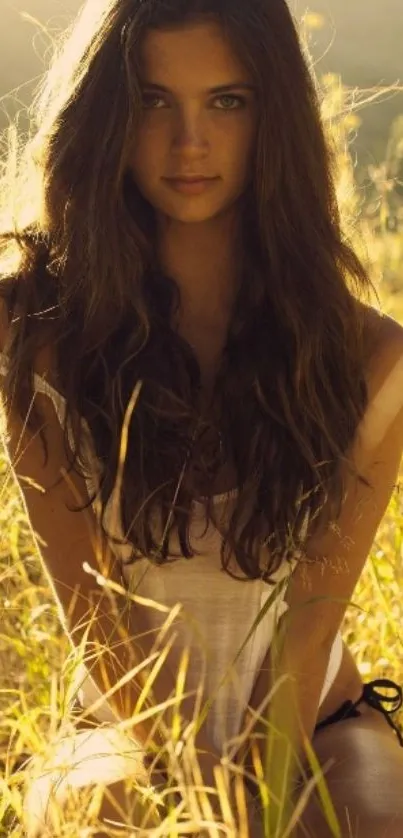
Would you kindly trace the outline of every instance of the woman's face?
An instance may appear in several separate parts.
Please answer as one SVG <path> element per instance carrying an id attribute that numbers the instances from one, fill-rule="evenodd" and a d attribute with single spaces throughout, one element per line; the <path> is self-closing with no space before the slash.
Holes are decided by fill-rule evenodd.
<path id="1" fill-rule="evenodd" d="M 257 95 L 251 80 L 216 23 L 202 22 L 170 30 L 150 30 L 143 43 L 141 80 L 143 97 L 142 119 L 129 164 L 139 190 L 160 215 L 182 222 L 203 222 L 228 211 L 243 193 L 251 178 L 251 167 L 257 128 Z M 198 184 L 179 184 L 174 178 L 197 176 L 210 179 Z"/>

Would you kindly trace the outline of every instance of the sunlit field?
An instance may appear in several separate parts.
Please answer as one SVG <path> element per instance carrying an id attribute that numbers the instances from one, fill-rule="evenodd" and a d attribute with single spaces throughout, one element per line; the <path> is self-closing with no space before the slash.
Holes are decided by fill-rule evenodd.
<path id="1" fill-rule="evenodd" d="M 24 835 L 21 819 L 24 784 L 24 760 L 32 754 L 42 753 L 68 716 L 66 697 L 76 657 L 63 630 L 48 580 L 42 569 L 38 553 L 17 487 L 9 471 L 4 452 L 0 447 L 0 591 L 1 613 L 0 658 L 0 836 L 19 838 Z M 367 174 L 373 185 L 370 199 L 363 201 L 357 185 L 350 143 L 360 124 L 340 77 L 329 76 L 322 80 L 326 94 L 323 104 L 323 114 L 337 148 L 339 196 L 348 234 L 368 264 L 384 310 L 403 324 L 403 198 L 393 200 L 393 173 L 396 169 L 398 152 L 403 157 L 403 117 L 400 125 L 391 126 L 391 136 L 383 168 Z M 402 596 L 403 582 L 403 481 L 399 480 L 343 624 L 343 635 L 355 658 L 364 679 L 388 677 L 403 685 L 403 646 L 400 632 L 403 616 Z M 227 830 L 214 831 L 205 793 L 191 791 L 191 784 L 198 784 L 196 757 L 189 742 L 189 755 L 181 761 L 172 746 L 168 756 L 173 781 L 181 790 L 182 803 L 153 787 L 128 785 L 128 793 L 136 808 L 132 815 L 133 831 L 103 827 L 105 835 L 136 835 L 135 828 L 143 824 L 141 835 L 248 835 L 249 830 L 240 782 L 236 813 L 226 805 L 226 784 L 231 766 L 217 774 L 217 789 Z M 72 796 L 69 808 L 52 828 L 52 836 L 89 836 L 96 833 L 97 813 L 103 789 L 93 785 Z M 396 721 L 403 726 L 403 709 L 394 714 Z M 314 18 L 305 20 L 306 30 L 317 24 Z M 268 805 L 262 782 L 263 809 Z M 181 833 L 174 827 L 181 819 Z M 341 835 L 335 824 L 334 835 Z M 163 827 L 157 825 L 160 817 Z"/>

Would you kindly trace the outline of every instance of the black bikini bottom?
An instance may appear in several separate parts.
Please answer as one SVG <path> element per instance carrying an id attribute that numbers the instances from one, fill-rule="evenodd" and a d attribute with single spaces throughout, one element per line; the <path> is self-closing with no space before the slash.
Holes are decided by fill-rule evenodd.
<path id="1" fill-rule="evenodd" d="M 403 690 L 398 684 L 388 679 L 376 679 L 364 684 L 362 693 L 360 697 L 355 703 L 348 699 L 334 714 L 327 717 L 315 726 L 315 732 L 320 729 L 326 726 L 351 717 L 357 717 L 362 715 L 356 707 L 363 701 L 383 714 L 386 720 L 396 733 L 400 744 L 403 748 L 403 736 L 401 731 L 392 719 L 390 714 L 396 712 L 403 705 Z M 394 689 L 397 694 L 393 697 L 383 696 L 375 690 L 375 687 Z M 381 705 L 387 703 L 395 706 L 387 709 Z"/>

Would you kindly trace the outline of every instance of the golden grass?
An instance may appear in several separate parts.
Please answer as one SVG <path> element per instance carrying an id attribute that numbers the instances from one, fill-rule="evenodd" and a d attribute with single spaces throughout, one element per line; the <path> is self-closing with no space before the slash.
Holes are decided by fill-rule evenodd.
<path id="1" fill-rule="evenodd" d="M 63 632 L 49 586 L 42 570 L 17 486 L 7 475 L 7 464 L 3 453 L 0 457 L 0 473 L 2 480 L 0 512 L 0 583 L 3 603 L 0 638 L 0 749 L 3 772 L 0 785 L 0 835 L 23 836 L 18 820 L 21 816 L 23 771 L 13 773 L 24 755 L 40 753 L 56 734 L 62 718 L 66 719 L 65 693 L 74 663 L 69 643 Z M 402 551 L 403 494 L 400 485 L 394 493 L 354 596 L 355 607 L 350 606 L 343 627 L 343 636 L 351 649 L 364 678 L 389 677 L 403 684 L 401 636 L 399 631 L 402 619 L 401 591 L 403 582 Z M 207 796 L 192 790 L 202 784 L 191 739 L 185 756 L 179 761 L 175 752 L 175 729 L 167 755 L 173 783 L 181 790 L 180 805 L 168 789 L 147 791 L 141 784 L 137 789 L 135 823 L 139 824 L 140 815 L 159 812 L 165 816 L 162 833 L 144 822 L 144 834 L 176 834 L 173 825 L 177 817 L 198 833 L 202 823 L 206 834 L 214 835 L 212 814 Z M 91 835 L 84 830 L 88 824 L 94 826 L 103 788 L 81 789 L 65 814 L 59 831 L 54 831 L 52 835 Z M 228 772 L 225 766 L 217 771 L 216 782 L 222 810 L 230 834 L 247 834 L 246 805 L 242 782 L 237 788 L 237 827 L 231 825 L 233 813 L 226 799 Z M 261 766 L 256 755 L 255 768 L 264 802 L 270 801 Z M 133 799 L 136 786 L 133 782 L 127 792 Z M 394 717 L 403 724 L 403 715 L 401 711 Z"/>

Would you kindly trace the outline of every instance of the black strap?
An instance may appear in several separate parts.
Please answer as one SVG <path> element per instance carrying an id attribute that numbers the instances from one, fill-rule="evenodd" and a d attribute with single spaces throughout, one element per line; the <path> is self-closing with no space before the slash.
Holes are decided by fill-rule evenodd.
<path id="1" fill-rule="evenodd" d="M 363 684 L 363 690 L 359 699 L 355 703 L 350 700 L 345 701 L 339 709 L 333 714 L 327 717 L 315 727 L 315 731 L 335 722 L 352 717 L 359 717 L 361 714 L 357 707 L 363 701 L 381 712 L 384 716 L 391 728 L 396 732 L 400 744 L 403 748 L 403 736 L 400 730 L 389 715 L 395 712 L 403 705 L 403 690 L 399 685 L 389 679 L 376 679 Z M 385 696 L 375 690 L 376 687 L 386 688 L 395 690 L 395 696 Z M 396 705 L 388 709 L 382 706 L 382 703 Z"/>
<path id="2" fill-rule="evenodd" d="M 320 729 L 328 725 L 347 718 L 354 717 L 358 717 L 362 715 L 356 708 L 358 703 L 363 700 L 362 695 L 359 700 L 355 704 L 350 700 L 345 701 L 337 711 L 331 715 L 327 717 L 315 726 L 315 731 Z"/>
<path id="3" fill-rule="evenodd" d="M 365 701 L 369 705 L 381 711 L 390 726 L 396 732 L 400 744 L 403 748 L 403 737 L 401 732 L 394 721 L 391 719 L 390 714 L 395 712 L 400 709 L 403 703 L 403 691 L 401 686 L 389 679 L 376 679 L 364 684 L 362 695 L 359 700 L 354 704 L 355 709 L 361 701 Z M 375 689 L 377 687 L 394 689 L 396 692 L 395 696 L 384 696 Z M 382 706 L 382 703 L 396 705 L 388 709 Z"/>

